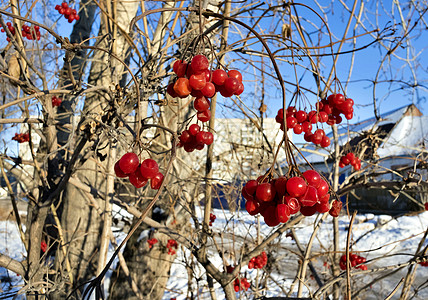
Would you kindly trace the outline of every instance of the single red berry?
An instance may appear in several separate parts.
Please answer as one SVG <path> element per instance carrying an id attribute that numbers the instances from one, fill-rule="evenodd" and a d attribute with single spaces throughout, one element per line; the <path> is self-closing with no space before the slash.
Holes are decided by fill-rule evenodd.
<path id="1" fill-rule="evenodd" d="M 263 213 L 264 221 L 269 227 L 273 227 L 279 225 L 280 222 L 276 215 L 276 206 L 268 206 L 264 211 Z"/>
<path id="2" fill-rule="evenodd" d="M 289 219 L 290 215 L 290 211 L 288 206 L 286 205 L 288 204 L 278 204 L 276 207 L 276 218 L 282 223 L 286 223 Z"/>
<path id="3" fill-rule="evenodd" d="M 299 198 L 299 200 L 303 207 L 304 206 L 314 206 L 319 200 L 318 194 L 316 188 L 312 186 L 308 186 L 306 191 L 304 195 Z"/>
<path id="4" fill-rule="evenodd" d="M 302 123 L 302 126 L 303 132 L 308 133 L 310 133 L 312 130 L 312 124 L 310 122 L 306 121 Z"/>
<path id="5" fill-rule="evenodd" d="M 314 215 L 317 211 L 316 207 L 314 206 L 302 206 L 300 210 L 301 214 L 305 216 L 310 216 Z"/>
<path id="6" fill-rule="evenodd" d="M 294 197 L 299 197 L 304 195 L 306 191 L 307 187 L 307 185 L 304 179 L 300 177 L 292 177 L 287 181 L 286 186 L 287 190 L 290 195 Z"/>
<path id="7" fill-rule="evenodd" d="M 42 240 L 41 243 L 41 250 L 43 253 L 46 252 L 48 247 L 46 242 Z"/>
<path id="8" fill-rule="evenodd" d="M 285 195 L 287 191 L 286 187 L 287 179 L 286 177 L 282 176 L 278 178 L 277 178 L 274 183 L 275 189 L 279 196 L 285 196 Z"/>
<path id="9" fill-rule="evenodd" d="M 223 85 L 225 80 L 228 78 L 228 75 L 224 70 L 220 69 L 216 69 L 218 70 L 213 71 L 212 76 L 212 82 L 220 86 L 222 86 Z"/>
<path id="10" fill-rule="evenodd" d="M 114 166 L 114 170 L 117 177 L 120 178 L 124 178 L 129 176 L 121 170 L 119 165 L 119 161 L 117 161 Z"/>
<path id="11" fill-rule="evenodd" d="M 201 121 L 202 122 L 206 122 L 210 120 L 211 116 L 211 111 L 209 110 L 204 110 L 206 111 L 198 112 L 197 115 L 197 119 Z"/>
<path id="12" fill-rule="evenodd" d="M 317 211 L 317 212 L 321 213 L 325 213 L 329 211 L 330 209 L 330 205 L 328 201 L 326 202 L 317 203 L 316 202 L 315 207 Z"/>
<path id="13" fill-rule="evenodd" d="M 211 145 L 213 143 L 214 137 L 213 133 L 209 132 L 205 132 L 204 135 L 204 144 L 207 145 Z"/>
<path id="14" fill-rule="evenodd" d="M 195 75 L 191 75 L 189 79 L 189 83 L 193 90 L 201 90 L 205 87 L 206 83 L 205 74 L 193 74 Z"/>
<path id="15" fill-rule="evenodd" d="M 290 214 L 295 214 L 300 211 L 301 206 L 299 201 L 295 198 L 290 196 L 285 196 L 285 202 L 289 208 L 290 212 Z"/>
<path id="16" fill-rule="evenodd" d="M 210 82 L 206 82 L 206 83 L 204 87 L 201 91 L 203 95 L 204 96 L 210 98 L 214 96 L 216 92 L 216 90 L 214 84 Z"/>
<path id="17" fill-rule="evenodd" d="M 303 177 L 305 178 L 308 183 L 309 186 L 314 186 L 312 187 L 318 188 L 321 182 L 321 177 L 319 173 L 317 171 L 313 170 L 308 170 L 303 173 Z"/>
<path id="18" fill-rule="evenodd" d="M 200 126 L 197 124 L 194 124 L 190 125 L 188 130 L 191 135 L 196 136 L 200 131 Z"/>
<path id="19" fill-rule="evenodd" d="M 335 200 L 332 203 L 331 210 L 330 208 L 329 214 L 334 217 L 338 217 L 342 208 L 342 202 Z"/>
<path id="20" fill-rule="evenodd" d="M 326 136 L 323 136 L 320 144 L 321 147 L 325 148 L 329 146 L 330 146 L 331 142 L 330 138 Z"/>
<path id="21" fill-rule="evenodd" d="M 328 193 L 329 189 L 328 183 L 325 180 L 321 179 L 318 187 L 317 190 L 318 195 L 320 198 L 325 196 Z"/>
<path id="22" fill-rule="evenodd" d="M 257 201 L 253 200 L 247 200 L 245 204 L 245 207 L 248 213 L 253 216 L 259 213 L 260 209 L 260 205 Z"/>
<path id="23" fill-rule="evenodd" d="M 159 189 L 163 181 L 164 177 L 164 175 L 160 172 L 159 172 L 152 178 L 151 179 L 151 188 L 157 190 Z"/>
<path id="24" fill-rule="evenodd" d="M 305 111 L 301 110 L 300 110 L 295 113 L 296 120 L 297 118 L 298 123 L 302 123 L 306 121 L 307 121 L 307 113 Z"/>
<path id="25" fill-rule="evenodd" d="M 303 128 L 302 125 L 298 124 L 296 124 L 293 128 L 293 132 L 296 134 L 301 134 L 303 132 Z"/>
<path id="26" fill-rule="evenodd" d="M 191 66 L 194 72 L 198 74 L 203 72 L 209 68 L 209 63 L 208 58 L 204 55 L 197 55 L 193 57 L 191 62 Z"/>
<path id="27" fill-rule="evenodd" d="M 186 78 L 178 78 L 174 85 L 174 90 L 180 98 L 181 97 L 186 97 L 191 94 L 192 89 L 190 85 L 189 80 Z"/>
<path id="28" fill-rule="evenodd" d="M 257 180 L 249 180 L 244 187 L 249 195 L 254 195 L 256 192 L 257 188 L 259 184 Z"/>
<path id="29" fill-rule="evenodd" d="M 273 200 L 276 192 L 274 186 L 270 183 L 262 183 L 258 185 L 256 191 L 256 196 L 259 201 L 268 202 Z"/>
<path id="30" fill-rule="evenodd" d="M 226 79 L 224 83 L 224 87 L 227 92 L 232 94 L 233 95 L 238 89 L 240 82 L 235 78 L 230 78 L 230 77 Z"/>
<path id="31" fill-rule="evenodd" d="M 231 70 L 227 73 L 228 77 L 237 79 L 238 81 L 242 83 L 242 79 L 243 79 L 242 75 L 239 71 L 235 70 Z"/>
<path id="32" fill-rule="evenodd" d="M 129 180 L 134 187 L 139 188 L 140 188 L 146 185 L 148 181 L 148 179 L 144 177 L 141 173 L 141 172 L 140 168 L 137 168 L 133 173 L 129 174 Z"/>
<path id="33" fill-rule="evenodd" d="M 152 159 L 146 159 L 141 163 L 141 167 L 140 168 L 142 176 L 143 176 L 148 179 L 150 179 L 157 175 L 159 171 L 159 168 L 157 162 Z"/>
<path id="34" fill-rule="evenodd" d="M 122 171 L 126 174 L 130 174 L 134 172 L 138 168 L 139 162 L 138 156 L 134 153 L 133 152 L 129 152 L 129 153 L 124 154 L 120 160 L 119 161 L 119 166 Z"/>
<path id="35" fill-rule="evenodd" d="M 242 94 L 244 90 L 244 86 L 242 82 L 240 82 L 237 89 L 235 91 L 234 95 L 240 95 Z"/>

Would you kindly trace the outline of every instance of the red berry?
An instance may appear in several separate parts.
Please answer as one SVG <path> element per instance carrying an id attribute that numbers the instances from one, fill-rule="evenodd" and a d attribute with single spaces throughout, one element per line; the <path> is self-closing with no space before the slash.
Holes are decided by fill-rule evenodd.
<path id="1" fill-rule="evenodd" d="M 164 175 L 160 172 L 159 172 L 152 178 L 151 179 L 151 188 L 157 190 L 159 189 L 163 181 L 164 177 Z"/>
<path id="2" fill-rule="evenodd" d="M 290 214 L 289 207 L 285 204 L 278 204 L 276 207 L 276 217 L 281 223 L 285 223 L 289 220 Z"/>
<path id="3" fill-rule="evenodd" d="M 159 171 L 159 168 L 157 162 L 152 159 L 145 159 L 141 164 L 140 171 L 141 169 L 141 173 L 145 178 L 150 179 L 157 175 Z"/>
<path id="4" fill-rule="evenodd" d="M 268 206 L 263 213 L 264 220 L 266 224 L 270 227 L 273 227 L 279 225 L 280 222 L 276 215 L 276 206 Z"/>
<path id="5" fill-rule="evenodd" d="M 240 95 L 242 94 L 244 90 L 244 86 L 242 82 L 240 82 L 237 89 L 236 90 L 234 94 L 235 95 Z"/>
<path id="6" fill-rule="evenodd" d="M 301 206 L 299 201 L 295 198 L 290 196 L 286 196 L 285 199 L 285 201 L 290 210 L 290 214 L 295 214 L 300 211 Z"/>
<path id="7" fill-rule="evenodd" d="M 228 77 L 237 79 L 238 81 L 242 83 L 242 75 L 239 71 L 235 70 L 231 70 L 227 73 Z"/>
<path id="8" fill-rule="evenodd" d="M 317 171 L 313 170 L 308 170 L 303 173 L 303 177 L 305 178 L 308 183 L 309 186 L 314 186 L 312 187 L 318 188 L 321 182 L 321 177 Z"/>
<path id="9" fill-rule="evenodd" d="M 209 132 L 205 132 L 204 135 L 204 144 L 207 145 L 211 145 L 213 143 L 214 137 L 213 133 Z"/>
<path id="10" fill-rule="evenodd" d="M 289 129 L 294 128 L 297 124 L 297 119 L 294 117 L 288 117 L 286 118 L 287 128 Z"/>
<path id="11" fill-rule="evenodd" d="M 259 201 L 267 202 L 272 201 L 275 196 L 276 191 L 275 190 L 274 186 L 270 183 L 262 183 L 258 185 L 256 191 L 256 196 Z"/>
<path id="12" fill-rule="evenodd" d="M 284 196 L 286 193 L 287 192 L 286 187 L 287 178 L 283 176 L 276 179 L 274 184 L 276 192 L 277 192 L 279 196 Z"/>
<path id="13" fill-rule="evenodd" d="M 303 128 L 302 125 L 298 124 L 296 124 L 293 129 L 293 132 L 296 134 L 301 134 L 303 132 Z"/>
<path id="14" fill-rule="evenodd" d="M 119 165 L 119 161 L 117 161 L 114 166 L 114 170 L 117 177 L 120 178 L 124 178 L 129 176 L 121 170 Z"/>
<path id="15" fill-rule="evenodd" d="M 186 97 L 191 94 L 192 89 L 190 85 L 189 80 L 186 78 L 178 78 L 174 85 L 174 90 L 180 98 L 181 97 Z"/>
<path id="16" fill-rule="evenodd" d="M 224 82 L 228 77 L 227 73 L 223 70 L 222 69 L 218 69 L 214 71 L 213 70 L 212 77 L 212 82 L 220 86 L 221 86 L 225 83 Z"/>
<path id="17" fill-rule="evenodd" d="M 197 119 L 201 121 L 202 122 L 206 122 L 210 120 L 211 116 L 211 111 L 209 110 L 204 110 L 206 111 L 198 112 L 197 115 Z"/>
<path id="18" fill-rule="evenodd" d="M 316 188 L 312 186 L 308 186 L 306 192 L 303 196 L 299 198 L 299 200 L 303 207 L 304 206 L 314 206 L 319 200 L 319 199 Z"/>
<path id="19" fill-rule="evenodd" d="M 329 211 L 330 209 L 330 205 L 328 201 L 326 202 L 316 203 L 315 206 L 315 210 L 316 208 L 317 212 L 321 213 L 325 213 Z"/>
<path id="20" fill-rule="evenodd" d="M 428 203 L 427 201 L 424 205 L 426 211 L 427 210 L 428 212 Z"/>
<path id="21" fill-rule="evenodd" d="M 249 180 L 244 187 L 249 195 L 254 195 L 257 189 L 258 185 L 259 185 L 257 180 Z"/>
<path id="22" fill-rule="evenodd" d="M 342 202 L 335 200 L 332 202 L 332 206 L 329 212 L 330 215 L 334 217 L 338 217 L 342 208 Z"/>
<path id="23" fill-rule="evenodd" d="M 227 92 L 232 94 L 233 95 L 238 89 L 240 82 L 235 78 L 230 78 L 230 77 L 226 79 L 224 83 L 224 87 Z"/>
<path id="24" fill-rule="evenodd" d="M 205 74 L 193 74 L 195 75 L 191 75 L 189 79 L 189 83 L 192 89 L 197 90 L 201 90 L 205 87 L 206 83 Z"/>
<path id="25" fill-rule="evenodd" d="M 290 195 L 294 197 L 299 197 L 305 194 L 307 187 L 306 183 L 304 179 L 300 177 L 292 177 L 287 181 L 286 186 L 287 190 Z"/>
<path id="26" fill-rule="evenodd" d="M 191 135 L 196 136 L 200 131 L 200 126 L 197 124 L 194 124 L 190 125 L 190 126 L 188 130 Z"/>
<path id="27" fill-rule="evenodd" d="M 68 4 L 65 2 L 64 1 L 61 5 L 64 9 L 68 8 Z"/>
<path id="28" fill-rule="evenodd" d="M 302 123 L 302 126 L 303 132 L 307 133 L 312 131 L 312 124 L 310 122 L 306 121 Z"/>
<path id="29" fill-rule="evenodd" d="M 207 110 L 210 108 L 210 104 L 209 100 L 204 97 L 199 97 L 195 99 L 193 104 L 195 109 L 199 112 Z"/>
<path id="30" fill-rule="evenodd" d="M 206 56 L 204 55 L 197 55 L 195 56 L 194 56 L 191 62 L 191 67 L 195 73 L 199 74 L 208 69 L 209 67 L 209 62 Z"/>
<path id="31" fill-rule="evenodd" d="M 328 193 L 329 189 L 328 183 L 325 180 L 321 179 L 318 187 L 317 190 L 318 195 L 320 198 L 325 196 Z"/>
<path id="32" fill-rule="evenodd" d="M 298 123 L 302 123 L 306 121 L 307 121 L 307 113 L 305 111 L 301 110 L 300 110 L 295 113 L 296 120 L 297 118 Z"/>
<path id="33" fill-rule="evenodd" d="M 139 188 L 140 188 L 146 185 L 148 181 L 148 179 L 144 177 L 141 173 L 141 172 L 140 168 L 137 168 L 134 173 L 129 174 L 129 180 L 134 187 Z"/>
<path id="34" fill-rule="evenodd" d="M 133 152 L 129 152 L 129 153 L 124 154 L 120 160 L 119 161 L 119 166 L 122 171 L 126 174 L 130 174 L 134 172 L 138 168 L 139 162 L 138 156 L 134 153 Z"/>
<path id="35" fill-rule="evenodd" d="M 325 136 L 324 135 L 321 141 L 320 146 L 324 148 L 328 147 L 331 143 L 331 141 L 329 137 Z"/>
<path id="36" fill-rule="evenodd" d="M 245 204 L 245 207 L 248 213 L 253 216 L 259 213 L 260 209 L 260 205 L 257 201 L 253 200 L 247 200 Z"/>
<path id="37" fill-rule="evenodd" d="M 300 210 L 301 214 L 305 216 L 310 216 L 314 215 L 317 211 L 316 207 L 314 206 L 302 206 Z"/>
<path id="38" fill-rule="evenodd" d="M 170 96 L 174 98 L 179 96 L 178 95 L 175 91 L 174 88 L 174 83 L 170 83 L 167 87 L 167 92 Z"/>
<path id="39" fill-rule="evenodd" d="M 214 96 L 216 91 L 214 84 L 210 82 L 206 82 L 206 83 L 204 87 L 201 91 L 203 95 L 204 96 L 210 98 Z"/>

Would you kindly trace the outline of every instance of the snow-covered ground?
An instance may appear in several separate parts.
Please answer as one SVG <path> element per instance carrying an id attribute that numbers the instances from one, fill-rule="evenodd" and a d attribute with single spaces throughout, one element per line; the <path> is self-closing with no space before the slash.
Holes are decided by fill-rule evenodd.
<path id="1" fill-rule="evenodd" d="M 425 231 L 428 227 L 428 211 L 414 216 L 403 216 L 396 219 L 384 215 L 376 216 L 371 214 L 357 215 L 352 228 L 352 250 L 367 259 L 368 270 L 389 266 L 408 261 L 412 258 Z M 294 279 L 298 261 L 296 242 L 285 234 L 281 238 L 277 239 L 266 248 L 270 263 L 274 264 L 269 276 L 263 276 L 263 272 L 244 267 L 239 274 L 246 277 L 253 287 L 256 280 L 267 280 L 263 296 L 284 296 L 284 291 L 288 291 Z M 258 230 L 256 219 L 244 212 L 233 213 L 228 211 L 213 210 L 217 218 L 211 227 L 216 234 L 216 242 L 224 251 L 224 258 L 228 264 L 234 265 L 245 250 L 242 246 L 245 244 L 251 250 L 257 242 Z M 193 279 L 189 290 L 188 286 L 188 272 L 186 266 L 192 258 L 189 251 L 179 247 L 178 254 L 172 268 L 171 273 L 163 299 L 186 299 L 188 290 L 192 291 L 194 297 L 198 299 L 211 299 L 206 286 L 206 279 L 204 270 L 196 262 L 192 268 Z M 314 242 L 311 261 L 315 266 L 321 278 L 329 272 L 329 265 L 326 253 L 332 250 L 333 241 L 332 226 L 332 219 L 329 215 L 320 227 Z M 18 260 L 25 258 L 25 250 L 21 243 L 16 224 L 9 221 L 0 221 L 0 252 Z M 384 299 L 406 273 L 407 267 L 385 279 L 371 285 L 369 292 L 359 295 L 364 299 Z M 306 218 L 295 227 L 296 236 L 302 245 L 306 246 L 320 217 L 317 215 Z M 7 295 L 8 291 L 16 291 L 22 284 L 21 277 L 0 267 L 1 289 L 0 294 Z M 414 299 L 428 299 L 428 267 L 418 267 L 414 286 L 423 285 Z M 346 244 L 346 236 L 350 218 L 342 215 L 339 219 L 340 233 L 340 250 L 344 251 Z M 361 286 L 383 273 L 355 275 L 356 285 Z M 223 260 L 217 253 L 214 247 L 210 247 L 210 261 L 222 270 Z M 258 237 L 262 239 L 276 230 L 266 226 L 261 217 Z M 251 288 L 246 292 L 238 293 L 240 299 L 252 299 L 255 293 Z M 307 285 L 313 293 L 317 288 L 316 282 L 311 278 L 308 270 Z M 225 298 L 220 287 L 216 282 L 214 288 L 218 299 Z M 119 241 L 125 234 L 118 234 Z M 204 213 L 199 210 L 199 218 Z M 309 295 L 306 288 L 304 294 Z M 401 293 L 399 289 L 396 298 Z M 106 287 L 109 285 L 106 278 Z M 114 252 L 112 247 L 110 253 Z"/>

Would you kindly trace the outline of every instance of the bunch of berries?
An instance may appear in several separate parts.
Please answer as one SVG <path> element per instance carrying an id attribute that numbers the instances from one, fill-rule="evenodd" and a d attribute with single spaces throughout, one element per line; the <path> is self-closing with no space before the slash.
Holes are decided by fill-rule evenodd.
<path id="1" fill-rule="evenodd" d="M 183 147 L 186 152 L 192 152 L 196 149 L 197 150 L 202 150 L 205 145 L 212 145 L 214 137 L 212 133 L 207 131 L 202 131 L 198 124 L 191 124 L 189 128 L 183 131 L 179 137 L 179 142 L 177 147 Z"/>
<path id="2" fill-rule="evenodd" d="M 22 36 L 27 38 L 29 40 L 40 40 L 41 35 L 40 32 L 40 27 L 38 26 L 33 26 L 23 25 L 22 28 Z"/>
<path id="3" fill-rule="evenodd" d="M 41 35 L 39 26 L 29 26 L 24 24 L 22 27 L 22 36 L 25 37 L 30 40 L 40 40 Z M 12 35 L 15 35 L 16 32 L 14 26 L 10 23 L 12 22 L 7 22 L 6 24 L 8 28 Z M 2 27 L 1 32 L 5 32 L 5 29 L 3 28 Z M 10 42 L 10 38 L 8 37 L 7 36 L 7 41 Z"/>
<path id="4" fill-rule="evenodd" d="M 421 262 L 419 263 L 421 266 L 428 267 L 428 261 L 424 261 L 426 262 Z"/>
<path id="5" fill-rule="evenodd" d="M 176 254 L 176 251 L 175 251 L 178 247 L 178 245 L 176 241 L 172 239 L 169 239 L 167 243 L 168 253 L 169 255 L 173 255 Z"/>
<path id="6" fill-rule="evenodd" d="M 46 252 L 48 247 L 46 242 L 43 240 L 41 242 L 41 250 L 44 254 Z"/>
<path id="7" fill-rule="evenodd" d="M 15 133 L 15 136 L 11 138 L 19 143 L 22 143 L 30 141 L 29 140 L 29 133 Z"/>
<path id="8" fill-rule="evenodd" d="M 355 154 L 351 152 L 345 155 L 340 158 L 339 167 L 342 168 L 343 168 L 348 165 L 351 164 L 356 171 L 360 170 L 361 166 L 361 160 L 357 157 L 354 155 Z"/>
<path id="9" fill-rule="evenodd" d="M 59 107 L 61 105 L 62 101 L 62 99 L 55 96 L 53 96 L 52 99 L 52 106 L 55 107 Z"/>
<path id="10" fill-rule="evenodd" d="M 135 153 L 130 152 L 123 155 L 121 159 L 115 163 L 114 169 L 116 176 L 120 178 L 124 178 L 128 177 L 132 185 L 137 188 L 141 188 L 147 184 L 150 178 L 150 184 L 152 189 L 159 189 L 165 176 L 159 171 L 159 168 L 157 162 L 151 159 L 146 159 L 140 164 L 138 157 Z"/>
<path id="11" fill-rule="evenodd" d="M 240 279 L 238 278 L 236 278 L 234 282 L 234 288 L 235 292 L 239 292 L 239 291 L 243 290 L 247 291 L 248 289 L 251 285 L 247 280 L 245 277 Z"/>
<path id="12" fill-rule="evenodd" d="M 362 264 L 365 262 L 366 262 L 366 258 L 353 254 L 350 253 L 349 255 L 352 268 L 353 266 L 362 270 L 366 270 L 368 269 L 366 265 Z M 339 264 L 341 270 L 346 270 L 346 267 L 347 259 L 345 254 L 341 256 Z"/>
<path id="13" fill-rule="evenodd" d="M 239 291 L 243 290 L 247 291 L 250 286 L 250 284 L 245 277 L 240 279 L 238 278 L 236 278 L 234 282 L 234 288 L 235 292 L 239 292 Z M 235 268 L 233 266 L 229 265 L 227 266 L 226 267 L 226 272 L 229 274 L 233 272 Z"/>
<path id="14" fill-rule="evenodd" d="M 6 24 L 9 30 L 13 36 L 14 36 L 16 32 L 14 26 L 12 26 L 11 22 L 7 22 Z M 9 42 L 10 42 L 10 38 L 8 37 L 5 39 Z M 3 28 L 2 27 L 1 32 L 5 32 L 5 29 Z"/>
<path id="15" fill-rule="evenodd" d="M 265 251 L 264 250 L 261 254 L 255 257 L 251 258 L 250 262 L 248 264 L 248 268 L 251 269 L 262 269 L 267 263 L 267 256 Z"/>
<path id="16" fill-rule="evenodd" d="M 293 129 L 294 134 L 300 134 L 304 132 L 304 138 L 307 142 L 311 142 L 324 148 L 329 146 L 331 142 L 329 137 L 326 136 L 323 129 L 318 129 L 312 134 L 312 124 L 316 124 L 318 122 L 322 123 L 328 121 L 328 116 L 326 112 L 322 111 L 319 112 L 315 111 L 310 111 L 308 114 L 306 111 L 302 110 L 297 111 L 294 106 L 287 107 L 286 116 L 286 121 L 287 129 L 289 130 Z M 280 129 L 284 131 L 283 118 L 284 109 L 279 109 L 276 118 L 276 122 L 280 123 Z"/>
<path id="17" fill-rule="evenodd" d="M 273 179 L 260 177 L 256 180 L 251 180 L 246 183 L 242 190 L 242 194 L 246 201 L 245 205 L 247 212 L 251 215 L 255 215 L 259 213 L 263 216 L 266 224 L 271 227 L 277 226 L 280 223 L 284 223 L 288 221 L 290 216 L 299 212 L 306 216 L 311 216 L 317 212 L 324 213 L 329 211 L 332 216 L 336 217 L 341 208 L 341 202 L 335 200 L 330 204 L 329 186 L 326 181 L 322 179 L 318 172 L 311 170 L 307 170 L 302 175 L 289 178 L 284 176 Z"/>
<path id="18" fill-rule="evenodd" d="M 55 10 L 56 10 L 67 19 L 69 23 L 73 22 L 74 20 L 78 21 L 80 18 L 78 14 L 77 16 L 77 11 L 68 6 L 69 5 L 65 2 L 61 2 L 63 3 L 61 5 L 57 5 L 55 6 Z"/>
<path id="19" fill-rule="evenodd" d="M 212 226 L 212 223 L 216 220 L 216 216 L 212 213 L 210 213 L 210 217 L 209 226 Z"/>
<path id="20" fill-rule="evenodd" d="M 323 111 L 328 114 L 328 119 L 326 123 L 329 125 L 338 124 L 342 123 L 342 118 L 339 114 L 343 114 L 347 120 L 353 119 L 353 115 L 354 109 L 353 110 L 354 101 L 349 98 L 345 98 L 345 96 L 339 93 L 337 94 L 332 94 L 326 98 L 317 103 L 317 108 L 320 112 Z"/>
<path id="21" fill-rule="evenodd" d="M 149 244 L 149 248 L 150 250 L 153 246 L 154 245 L 159 242 L 158 241 L 156 238 L 151 238 L 153 239 L 148 239 L 147 242 Z"/>

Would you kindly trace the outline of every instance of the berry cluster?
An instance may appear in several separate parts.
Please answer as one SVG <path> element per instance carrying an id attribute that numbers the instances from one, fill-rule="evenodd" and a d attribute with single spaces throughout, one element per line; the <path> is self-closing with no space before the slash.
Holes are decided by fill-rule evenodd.
<path id="1" fill-rule="evenodd" d="M 428 267 L 428 261 L 424 261 L 426 262 L 421 262 L 419 263 L 421 266 Z"/>
<path id="2" fill-rule="evenodd" d="M 41 250 L 44 254 L 46 252 L 48 247 L 46 242 L 43 240 L 41 242 Z"/>
<path id="3" fill-rule="evenodd" d="M 349 255 L 352 268 L 353 266 L 362 270 L 366 270 L 368 269 L 366 265 L 362 264 L 365 262 L 366 262 L 366 258 L 353 254 L 350 253 Z M 346 270 L 346 267 L 347 259 L 345 254 L 341 256 L 339 264 L 341 270 Z"/>
<path id="4" fill-rule="evenodd" d="M 361 166 L 361 160 L 357 157 L 354 155 L 355 154 L 351 152 L 345 155 L 340 158 L 339 167 L 342 168 L 343 168 L 348 165 L 351 164 L 356 171 L 360 170 Z"/>
<path id="5" fill-rule="evenodd" d="M 248 289 L 251 285 L 247 280 L 245 277 L 240 279 L 238 278 L 236 278 L 234 282 L 234 288 L 235 292 L 239 292 L 239 291 L 243 290 L 247 291 Z"/>
<path id="6" fill-rule="evenodd" d="M 212 213 L 210 213 L 210 217 L 209 226 L 212 226 L 212 223 L 216 220 L 216 216 Z"/>
<path id="7" fill-rule="evenodd" d="M 11 138 L 19 143 L 22 143 L 30 141 L 29 140 L 29 133 L 15 133 L 15 136 Z"/>
<path id="8" fill-rule="evenodd" d="M 347 120 L 353 119 L 353 115 L 354 109 L 353 110 L 354 101 L 349 98 L 345 98 L 345 96 L 339 93 L 337 94 L 333 94 L 327 97 L 327 99 L 323 99 L 321 102 L 317 103 L 317 108 L 320 112 L 323 111 L 328 114 L 328 121 L 326 122 L 328 125 L 339 124 L 342 122 L 342 118 L 339 114 L 343 114 Z"/>
<path id="9" fill-rule="evenodd" d="M 188 129 L 183 131 L 179 137 L 179 142 L 177 147 L 183 147 L 186 152 L 192 152 L 196 149 L 197 150 L 202 150 L 205 145 L 212 145 L 214 137 L 211 132 L 203 131 L 199 128 L 201 127 L 197 124 L 191 124 Z"/>
<path id="10" fill-rule="evenodd" d="M 23 25 L 22 28 L 22 36 L 25 37 L 30 40 L 40 40 L 41 35 L 40 32 L 40 27 L 38 26 L 33 26 Z M 15 29 L 11 22 L 7 22 L 6 24 L 8 28 L 12 35 L 15 35 Z M 2 27 L 1 32 L 5 32 L 5 29 L 3 28 Z M 7 41 L 10 42 L 10 38 L 8 37 L 7 36 Z"/>
<path id="11" fill-rule="evenodd" d="M 53 96 L 52 99 L 52 106 L 55 107 L 59 107 L 61 105 L 62 101 L 62 99 L 55 96 Z"/>
<path id="12" fill-rule="evenodd" d="M 56 10 L 67 19 L 69 23 L 73 22 L 74 20 L 78 21 L 80 18 L 78 14 L 77 16 L 77 11 L 68 6 L 69 5 L 65 2 L 64 1 L 61 5 L 57 5 L 55 6 L 55 10 Z"/>
<path id="13" fill-rule="evenodd" d="M 262 269 L 267 263 L 267 256 L 265 251 L 264 250 L 261 254 L 255 257 L 251 258 L 250 262 L 248 264 L 248 268 L 251 269 Z"/>
<path id="14" fill-rule="evenodd" d="M 140 165 L 138 157 L 135 153 L 130 152 L 123 155 L 121 159 L 115 163 L 114 169 L 116 176 L 120 178 L 124 178 L 128 177 L 132 185 L 137 188 L 140 188 L 146 185 L 150 178 L 151 189 L 159 189 L 162 183 L 164 176 L 159 170 L 157 162 L 151 159 L 145 159 Z"/>
<path id="15" fill-rule="evenodd" d="M 151 238 L 153 239 L 148 239 L 147 242 L 149 244 L 149 248 L 150 250 L 153 246 L 154 245 L 159 242 L 158 241 L 156 238 Z"/>
<path id="16" fill-rule="evenodd" d="M 175 251 L 178 247 L 178 245 L 176 241 L 172 239 L 169 239 L 167 243 L 168 253 L 169 255 L 173 255 L 176 254 L 176 251 Z"/>
<path id="17" fill-rule="evenodd" d="M 288 221 L 290 216 L 299 212 L 306 216 L 311 216 L 317 212 L 322 213 L 330 211 L 330 203 L 329 186 L 326 181 L 322 179 L 318 172 L 312 170 L 308 170 L 303 173 L 301 177 L 297 176 L 289 178 L 283 176 L 275 179 L 264 178 L 261 176 L 256 180 L 251 180 L 246 183 L 242 190 L 243 197 L 247 200 L 245 205 L 247 212 L 251 215 L 255 215 L 259 213 L 263 216 L 266 224 L 271 227 L 277 226 L 280 223 L 284 223 Z M 337 210 L 335 200 L 332 205 Z"/>
<path id="18" fill-rule="evenodd" d="M 250 286 L 250 284 L 245 277 L 241 278 L 242 279 L 236 278 L 234 281 L 234 288 L 235 292 L 239 292 L 239 291 L 243 290 L 247 291 Z M 228 274 L 232 273 L 235 268 L 233 266 L 229 265 L 227 266 L 226 267 L 226 271 Z"/>
<path id="19" fill-rule="evenodd" d="M 331 142 L 329 137 L 326 136 L 323 129 L 318 129 L 312 134 L 312 124 L 327 122 L 328 118 L 329 118 L 327 113 L 323 111 L 318 112 L 316 111 L 310 111 L 308 114 L 306 111 L 302 110 L 297 111 L 294 106 L 287 107 L 286 116 L 286 123 L 288 130 L 293 129 L 294 134 L 300 134 L 304 132 L 304 138 L 307 142 L 311 142 L 324 148 L 329 146 Z M 283 118 L 284 109 L 279 109 L 276 118 L 276 122 L 280 123 L 280 129 L 284 131 Z"/>

